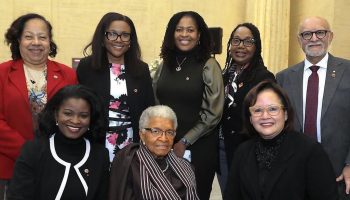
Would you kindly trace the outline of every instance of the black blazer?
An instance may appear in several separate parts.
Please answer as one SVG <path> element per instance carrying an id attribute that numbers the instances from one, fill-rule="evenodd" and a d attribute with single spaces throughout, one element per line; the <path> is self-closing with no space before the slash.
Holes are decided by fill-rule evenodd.
<path id="1" fill-rule="evenodd" d="M 281 144 L 280 151 L 274 163 L 272 163 L 272 169 L 267 177 L 266 184 L 263 194 L 265 200 L 335 200 L 338 198 L 336 181 L 336 177 L 329 159 L 327 155 L 320 144 L 304 135 L 296 132 L 286 133 L 283 143 Z M 236 200 L 260 200 L 262 197 L 258 177 L 258 169 L 255 152 L 255 145 L 257 138 L 253 138 L 239 146 L 235 154 L 229 176 L 224 198 L 226 200 L 232 199 Z"/>
<path id="2" fill-rule="evenodd" d="M 16 162 L 14 170 L 14 174 L 9 187 L 7 199 L 10 200 L 44 200 L 55 199 L 55 198 L 62 183 L 66 168 L 65 166 L 57 162 L 52 155 L 50 149 L 49 139 L 37 138 L 32 141 L 26 142 L 22 148 L 21 153 Z M 86 200 L 103 200 L 107 199 L 107 195 L 109 183 L 109 161 L 108 150 L 100 144 L 90 142 L 91 147 L 89 156 L 84 164 L 78 168 L 88 187 L 87 197 Z M 70 170 L 74 170 L 72 164 Z"/>
<path id="3" fill-rule="evenodd" d="M 225 148 L 229 168 L 231 165 L 231 163 L 234 152 L 238 146 L 240 144 L 249 138 L 245 135 L 241 134 L 243 121 L 242 120 L 242 107 L 243 101 L 247 93 L 255 86 L 259 83 L 264 80 L 271 80 L 275 81 L 274 75 L 265 67 L 256 67 L 247 73 L 253 73 L 252 77 L 248 78 L 250 80 L 246 80 L 247 78 L 241 77 L 238 82 L 238 86 L 237 91 L 235 94 L 235 104 L 228 108 L 227 107 L 227 103 L 225 102 L 224 112 L 220 123 L 225 123 L 222 130 L 225 138 L 224 143 L 225 141 Z M 228 83 L 225 80 L 225 87 Z M 242 76 L 246 75 L 243 72 Z"/>
<path id="4" fill-rule="evenodd" d="M 139 133 L 138 125 L 139 119 L 141 114 L 146 108 L 155 104 L 152 86 L 152 83 L 148 66 L 146 63 L 140 61 L 140 63 L 137 67 L 139 71 L 138 75 L 130 74 L 127 69 L 125 74 L 127 89 L 127 103 L 130 110 L 131 120 L 134 136 L 134 142 L 139 142 Z M 78 82 L 92 89 L 102 98 L 104 105 L 106 109 L 106 118 L 108 118 L 108 110 L 110 98 L 110 70 L 108 66 L 107 66 L 100 70 L 93 69 L 91 62 L 91 57 L 86 57 L 81 60 L 77 68 L 77 72 Z"/>

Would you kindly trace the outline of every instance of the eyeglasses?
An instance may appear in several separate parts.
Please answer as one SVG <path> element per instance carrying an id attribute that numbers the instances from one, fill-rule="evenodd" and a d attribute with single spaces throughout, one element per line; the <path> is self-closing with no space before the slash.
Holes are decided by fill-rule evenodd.
<path id="1" fill-rule="evenodd" d="M 131 34 L 129 33 L 123 32 L 119 34 L 120 33 L 114 32 L 110 32 L 106 31 L 105 33 L 105 37 L 109 40 L 111 41 L 115 41 L 119 38 L 117 37 L 120 37 L 121 41 L 126 42 L 130 41 L 131 37 Z"/>
<path id="2" fill-rule="evenodd" d="M 313 36 L 314 33 L 318 39 L 322 39 L 328 34 L 326 33 L 331 31 L 325 30 L 318 30 L 316 31 L 307 31 L 300 33 L 300 36 L 305 40 L 311 40 Z"/>
<path id="3" fill-rule="evenodd" d="M 158 128 L 142 128 L 147 131 L 148 131 L 155 137 L 159 137 L 163 135 L 164 133 L 166 136 L 175 137 L 176 133 L 176 131 L 174 130 L 165 130 L 165 131 Z"/>
<path id="4" fill-rule="evenodd" d="M 266 107 L 262 107 L 256 106 L 249 107 L 249 110 L 252 116 L 255 117 L 261 117 L 265 111 L 271 116 L 275 116 L 279 114 L 282 109 L 284 109 L 284 106 L 280 105 L 270 105 Z"/>
<path id="5" fill-rule="evenodd" d="M 255 44 L 255 40 L 253 38 L 249 39 L 246 39 L 242 40 L 238 38 L 234 38 L 232 39 L 231 40 L 231 45 L 235 46 L 239 46 L 241 43 L 242 42 L 245 47 L 250 47 L 254 45 Z"/>

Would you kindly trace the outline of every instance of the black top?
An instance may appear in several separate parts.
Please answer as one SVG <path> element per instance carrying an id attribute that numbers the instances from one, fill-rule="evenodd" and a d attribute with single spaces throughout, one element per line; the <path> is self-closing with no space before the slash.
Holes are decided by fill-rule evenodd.
<path id="1" fill-rule="evenodd" d="M 203 96 L 204 85 L 202 75 L 204 63 L 205 62 L 198 64 L 194 57 L 189 56 L 183 64 L 180 71 L 177 71 L 172 68 L 164 66 L 161 73 L 157 83 L 157 89 L 156 94 L 161 104 L 166 105 L 172 108 L 176 114 L 178 122 L 178 125 L 176 137 L 176 141 L 183 137 L 196 123 L 198 120 L 202 102 Z"/>
<path id="2" fill-rule="evenodd" d="M 88 145 L 83 138 L 72 140 L 64 137 L 60 132 L 49 139 L 42 137 L 26 143 L 23 147 L 21 153 L 16 162 L 14 171 L 14 175 L 11 181 L 8 192 L 8 199 L 38 200 L 55 199 L 60 192 L 59 189 L 64 187 L 61 199 L 94 200 L 102 200 L 107 198 L 109 170 L 109 160 L 108 151 L 101 145 L 88 142 Z M 87 191 L 87 196 L 84 186 L 85 184 Z M 90 146 L 90 151 L 85 150 Z M 65 173 L 68 173 L 67 179 L 66 177 Z"/>
<path id="3" fill-rule="evenodd" d="M 264 67 L 255 67 L 257 68 L 247 71 L 243 71 L 236 83 L 237 85 L 237 91 L 234 96 L 234 104 L 228 108 L 228 101 L 226 97 L 225 101 L 224 110 L 222 118 L 220 124 L 225 141 L 225 146 L 228 163 L 229 168 L 230 167 L 234 152 L 238 146 L 248 138 L 246 135 L 242 134 L 243 123 L 242 114 L 242 105 L 245 97 L 250 90 L 259 83 L 264 80 L 275 80 L 274 75 Z M 244 79 L 246 72 L 255 73 L 248 79 Z M 227 89 L 228 80 L 224 80 L 225 90 Z"/>
<path id="4" fill-rule="evenodd" d="M 58 157 L 74 166 L 80 161 L 82 160 L 86 150 L 84 138 L 80 138 L 75 140 L 67 138 L 62 134 L 60 133 L 55 135 L 55 147 Z M 62 195 L 61 200 L 82 199 L 86 199 L 86 195 L 82 184 L 78 176 L 73 167 L 71 167 L 69 171 L 68 180 Z"/>
<path id="5" fill-rule="evenodd" d="M 261 169 L 258 163 L 256 153 L 256 144 L 259 140 L 258 137 L 253 138 L 240 145 L 235 153 L 229 175 L 224 198 L 226 200 L 236 199 L 243 200 L 334 200 L 338 199 L 336 177 L 329 159 L 327 155 L 320 144 L 303 134 L 295 132 L 286 132 L 276 155 L 272 162 L 271 169 L 267 170 L 263 184 L 263 189 L 259 183 Z M 276 146 L 279 143 L 273 143 L 272 146 Z"/>

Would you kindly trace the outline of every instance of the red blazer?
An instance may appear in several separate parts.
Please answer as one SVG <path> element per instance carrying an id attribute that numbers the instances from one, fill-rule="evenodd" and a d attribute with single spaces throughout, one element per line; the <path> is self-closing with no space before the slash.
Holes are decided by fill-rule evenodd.
<path id="1" fill-rule="evenodd" d="M 9 179 L 12 177 L 14 164 L 16 159 L 20 152 L 20 150 L 25 141 L 33 139 L 34 133 L 32 123 L 32 117 L 29 103 L 28 92 L 24 72 L 22 59 L 12 60 L 0 64 L 0 179 Z M 76 84 L 77 82 L 75 71 L 71 68 L 56 62 L 48 60 L 47 65 L 47 96 L 48 100 L 61 88 L 67 85 Z"/>

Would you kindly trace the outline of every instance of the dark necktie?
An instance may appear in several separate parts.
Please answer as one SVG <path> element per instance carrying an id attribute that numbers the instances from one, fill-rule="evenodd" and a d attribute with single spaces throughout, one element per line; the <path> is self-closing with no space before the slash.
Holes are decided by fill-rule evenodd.
<path id="1" fill-rule="evenodd" d="M 308 79 L 307 90 L 306 98 L 305 115 L 304 133 L 317 140 L 317 122 L 316 124 L 317 118 L 318 97 L 319 78 L 317 72 L 319 68 L 319 66 L 314 66 L 314 65 L 310 67 L 310 68 L 312 72 Z"/>

